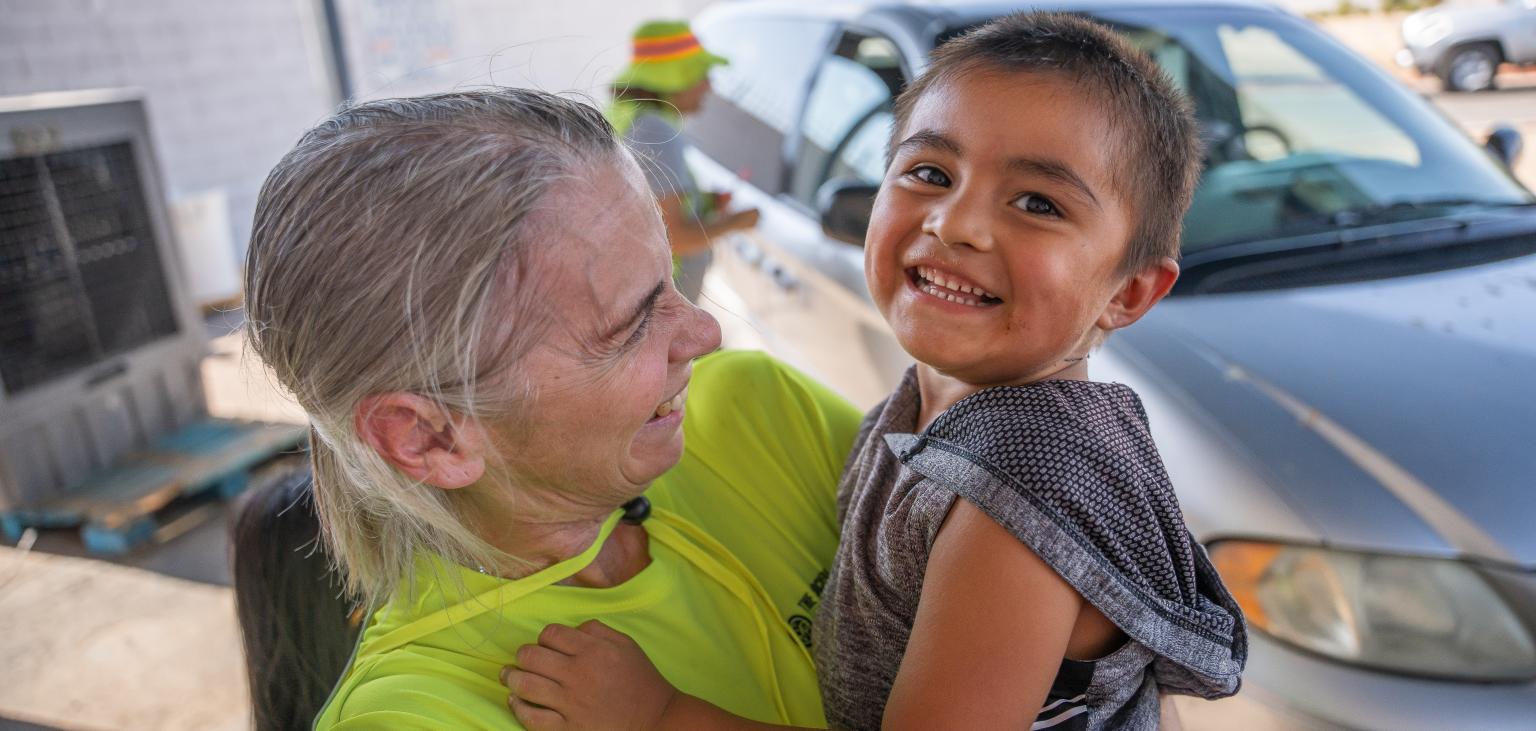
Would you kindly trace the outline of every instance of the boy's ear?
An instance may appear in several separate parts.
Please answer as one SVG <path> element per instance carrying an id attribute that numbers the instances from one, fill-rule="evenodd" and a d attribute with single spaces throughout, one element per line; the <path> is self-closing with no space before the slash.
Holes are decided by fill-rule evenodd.
<path id="1" fill-rule="evenodd" d="M 1179 276 L 1180 270 L 1176 261 L 1169 257 L 1163 257 L 1158 261 L 1147 265 L 1127 278 L 1098 319 L 1097 326 L 1106 332 L 1126 327 L 1137 321 L 1169 292 Z"/>
<path id="2" fill-rule="evenodd" d="M 457 489 L 474 483 L 484 474 L 489 441 L 483 429 L 473 420 L 446 410 L 430 400 L 415 394 L 397 392 L 371 395 L 362 399 L 354 409 L 354 429 L 387 462 L 411 478 L 442 489 Z"/>

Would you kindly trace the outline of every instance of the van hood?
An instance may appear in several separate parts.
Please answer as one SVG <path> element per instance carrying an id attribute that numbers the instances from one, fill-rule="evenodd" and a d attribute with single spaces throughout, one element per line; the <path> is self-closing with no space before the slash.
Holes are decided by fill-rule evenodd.
<path id="1" fill-rule="evenodd" d="M 1536 379 L 1536 255 L 1482 266 L 1371 282 L 1267 292 L 1170 298 L 1135 326 L 1116 336 L 1116 346 L 1133 350 L 1165 382 L 1237 438 L 1281 497 L 1320 531 L 1324 542 L 1366 549 L 1472 556 L 1536 567 Z"/>

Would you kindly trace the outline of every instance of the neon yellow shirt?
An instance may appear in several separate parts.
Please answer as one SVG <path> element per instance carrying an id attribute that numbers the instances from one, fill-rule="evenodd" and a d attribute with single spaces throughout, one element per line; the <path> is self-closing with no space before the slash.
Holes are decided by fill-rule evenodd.
<path id="1" fill-rule="evenodd" d="M 684 423 L 685 451 L 682 461 L 647 490 L 654 509 L 646 524 L 652 563 L 624 584 L 603 590 L 555 585 L 589 562 L 618 518 L 616 512 L 587 553 L 514 582 L 426 559 L 417 566 L 412 593 L 404 584 L 393 601 L 373 614 L 348 670 L 316 722 L 317 729 L 520 729 L 508 708 L 498 672 L 549 623 L 578 624 L 594 617 L 635 638 L 670 683 L 738 715 L 766 722 L 822 727 L 824 722 L 809 646 L 810 620 L 836 549 L 835 488 L 861 416 L 852 405 L 803 375 L 760 353 L 730 352 L 707 356 L 696 364 Z"/>

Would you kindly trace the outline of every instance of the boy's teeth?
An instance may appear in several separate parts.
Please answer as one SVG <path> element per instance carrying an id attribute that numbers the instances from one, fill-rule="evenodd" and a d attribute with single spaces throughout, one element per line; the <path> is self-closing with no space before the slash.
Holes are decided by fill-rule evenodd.
<path id="1" fill-rule="evenodd" d="M 940 299 L 956 303 L 974 307 L 981 307 L 982 303 L 974 299 L 959 296 L 951 292 L 945 291 L 935 284 L 930 284 L 921 288 L 927 293 Z"/>
<path id="2" fill-rule="evenodd" d="M 657 417 L 664 417 L 670 414 L 673 410 L 672 401 L 662 403 L 656 410 L 654 415 Z"/>
<path id="3" fill-rule="evenodd" d="M 973 295 L 979 297 L 995 297 L 988 292 L 978 287 L 963 284 L 958 280 L 950 279 L 939 272 L 926 267 L 918 267 L 917 272 L 922 279 L 937 287 L 964 294 Z M 935 295 L 944 296 L 943 292 L 934 292 Z"/>

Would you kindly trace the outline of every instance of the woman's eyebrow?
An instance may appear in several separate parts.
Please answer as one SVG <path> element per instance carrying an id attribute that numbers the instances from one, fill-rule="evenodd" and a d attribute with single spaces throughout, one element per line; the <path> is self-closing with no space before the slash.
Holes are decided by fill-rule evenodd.
<path id="1" fill-rule="evenodd" d="M 608 337 L 615 338 L 632 327 L 638 321 L 652 310 L 660 296 L 664 292 L 667 281 L 663 280 L 656 285 L 641 301 L 629 317 L 609 333 Z"/>
<path id="2" fill-rule="evenodd" d="M 928 149 L 935 149 L 943 151 L 955 156 L 960 156 L 962 152 L 959 144 L 950 138 L 934 130 L 928 129 L 923 129 L 910 136 L 898 144 L 895 149 L 896 153 Z"/>
<path id="3" fill-rule="evenodd" d="M 1014 157 L 1006 160 L 1006 166 L 1009 171 L 1023 175 L 1033 175 L 1047 178 L 1076 189 L 1096 208 L 1100 207 L 1099 200 L 1088 184 L 1067 165 L 1059 161 L 1047 158 L 1029 157 Z"/>

